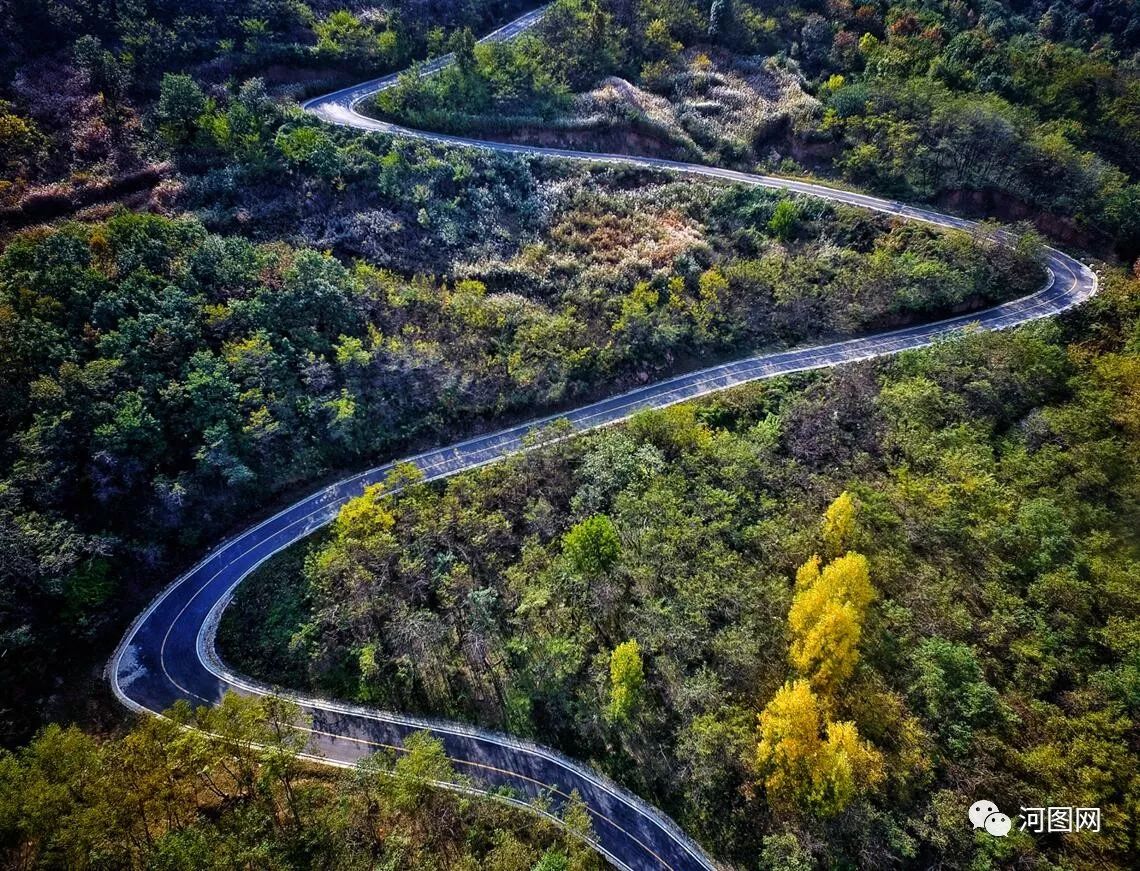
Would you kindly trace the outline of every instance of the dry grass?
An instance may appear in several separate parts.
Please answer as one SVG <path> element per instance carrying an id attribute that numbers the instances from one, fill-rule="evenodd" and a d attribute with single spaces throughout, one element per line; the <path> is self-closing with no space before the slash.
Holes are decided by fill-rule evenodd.
<path id="1" fill-rule="evenodd" d="M 649 187 L 607 195 L 577 195 L 569 206 L 550 213 L 539 236 L 506 259 L 483 258 L 461 265 L 455 273 L 463 277 L 500 277 L 493 284 L 522 289 L 541 298 L 555 296 L 569 284 L 592 296 L 623 292 L 636 282 L 670 275 L 684 258 L 706 263 L 711 255 L 705 229 L 691 206 L 674 199 L 670 185 Z"/>
<path id="2" fill-rule="evenodd" d="M 683 146 L 694 155 L 708 161 L 754 158 L 766 143 L 796 128 L 818 111 L 818 101 L 804 91 L 797 77 L 768 60 L 741 59 L 724 53 L 712 57 L 692 50 L 686 54 L 684 63 L 662 80 L 656 94 L 615 76 L 607 79 L 595 90 L 578 96 L 574 104 L 574 126 L 580 129 L 595 127 L 626 128 Z"/>

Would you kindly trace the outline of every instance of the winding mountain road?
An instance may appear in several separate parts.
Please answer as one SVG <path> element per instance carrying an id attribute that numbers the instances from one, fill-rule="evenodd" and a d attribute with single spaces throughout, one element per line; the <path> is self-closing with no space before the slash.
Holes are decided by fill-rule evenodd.
<path id="1" fill-rule="evenodd" d="M 719 867 L 664 814 L 597 774 L 551 750 L 487 731 L 292 695 L 310 721 L 307 756 L 326 764 L 348 767 L 380 748 L 399 747 L 408 734 L 424 729 L 440 739 L 459 772 L 470 778 L 474 792 L 509 789 L 519 803 L 537 796 L 551 797 L 555 807 L 574 789 L 580 794 L 593 820 L 593 846 L 619 869 L 711 870 Z M 226 691 L 263 695 L 271 689 L 228 670 L 215 653 L 213 632 L 236 586 L 266 559 L 334 520 L 341 506 L 387 476 L 396 464 L 391 462 L 327 486 L 225 542 L 167 587 L 131 625 L 108 665 L 108 677 L 119 701 L 140 713 L 158 714 L 180 699 L 196 704 L 215 704 Z M 996 331 L 1057 314 L 1095 295 L 1098 282 L 1091 268 L 1052 248 L 1046 250 L 1047 282 L 1037 293 L 976 313 L 846 341 L 755 356 L 671 378 L 557 415 L 502 429 L 409 458 L 430 481 L 482 466 L 527 448 L 527 436 L 560 419 L 578 432 L 622 421 L 641 409 L 658 408 L 759 379 L 850 363 L 926 346 L 970 326 Z M 359 129 L 502 152 L 646 167 L 817 197 L 944 227 L 970 230 L 974 222 L 921 208 L 810 183 L 666 160 L 489 142 L 405 129 L 357 113 L 358 103 L 396 82 L 394 74 L 308 101 L 303 109 L 326 121 Z M 484 39 L 509 39 L 541 20 L 541 9 L 522 16 Z M 420 67 L 426 73 L 437 71 L 451 61 L 445 56 Z"/>

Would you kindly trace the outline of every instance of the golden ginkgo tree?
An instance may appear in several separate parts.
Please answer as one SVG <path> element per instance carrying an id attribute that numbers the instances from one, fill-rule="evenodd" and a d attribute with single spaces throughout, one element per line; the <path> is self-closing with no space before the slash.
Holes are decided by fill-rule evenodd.
<path id="1" fill-rule="evenodd" d="M 852 674 L 859 657 L 858 647 L 867 610 L 874 597 L 867 558 L 855 552 L 849 552 L 822 567 L 820 557 L 814 556 L 800 568 L 797 574 L 795 595 L 788 615 L 788 622 L 792 637 L 789 658 L 796 671 L 807 678 L 816 690 L 830 694 Z"/>
<path id="2" fill-rule="evenodd" d="M 811 557 L 797 572 L 794 596 L 787 619 L 791 638 L 789 660 L 798 677 L 783 684 L 759 716 L 757 761 L 769 802 L 776 808 L 802 808 L 826 815 L 838 813 L 859 793 L 875 788 L 884 778 L 883 754 L 860 736 L 855 722 L 833 719 L 838 693 L 855 672 L 864 622 L 874 595 L 867 558 L 850 550 L 825 565 L 818 555 Z M 825 513 L 823 531 L 829 547 L 836 553 L 849 542 L 855 527 L 856 502 L 844 491 Z"/>

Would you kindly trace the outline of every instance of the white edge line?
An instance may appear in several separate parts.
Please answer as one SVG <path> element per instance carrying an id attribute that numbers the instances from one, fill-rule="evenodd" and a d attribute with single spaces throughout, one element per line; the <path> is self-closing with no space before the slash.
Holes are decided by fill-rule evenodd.
<path id="1" fill-rule="evenodd" d="M 930 210 L 892 203 L 879 198 L 809 182 L 732 171 L 724 172 L 715 167 L 641 158 L 627 155 L 597 154 L 521 146 L 506 151 L 510 153 L 530 154 L 599 163 L 619 163 L 684 174 L 704 176 L 709 179 L 786 190 L 798 195 L 828 199 L 848 206 L 892 215 L 908 220 L 931 224 L 946 229 L 970 230 L 978 227 L 978 222 L 964 219 L 953 219 L 956 223 L 948 224 L 938 220 L 938 215 Z M 205 554 L 200 560 L 165 587 L 146 609 L 134 618 L 115 650 L 105 670 L 115 695 L 124 706 L 139 713 L 160 714 L 149 709 L 130 698 L 119 684 L 118 673 L 122 658 L 142 623 L 163 603 L 173 590 L 198 571 L 217 554 L 291 511 L 304 502 L 322 492 L 330 494 L 338 488 L 373 475 L 387 468 L 421 459 L 440 450 L 436 447 L 407 458 L 376 466 L 362 472 L 349 475 L 323 487 L 315 493 L 286 507 L 255 525 L 220 543 Z M 639 812 L 645 813 L 637 804 L 646 804 L 633 794 L 633 803 L 616 784 L 616 792 L 596 774 L 580 767 L 580 763 L 565 759 L 547 749 L 505 736 L 501 740 L 475 730 L 467 731 L 459 724 L 445 724 L 316 699 L 310 699 L 300 696 L 282 696 L 318 709 L 382 720 L 377 714 L 387 716 L 391 722 L 414 727 L 420 725 L 431 730 L 488 740 L 506 747 L 534 753 L 585 778 Z M 201 664 L 212 674 L 242 689 L 261 694 L 268 689 L 229 672 L 217 657 L 213 644 L 213 632 L 208 633 L 209 643 L 205 642 L 208 624 L 219 618 L 237 585 L 266 560 L 295 543 L 298 539 L 279 548 L 261 560 L 233 584 L 212 608 L 199 631 L 196 644 Z M 911 325 L 869 336 L 857 337 L 816 347 L 831 349 L 858 342 L 888 338 L 894 335 L 923 327 L 944 328 L 924 342 L 913 346 L 876 352 L 842 361 L 839 365 L 887 356 L 927 346 L 950 336 L 951 325 L 968 325 L 985 312 L 975 312 L 924 325 Z M 1097 273 L 1085 264 L 1054 248 L 1045 246 L 1049 259 L 1063 262 L 1070 270 L 1074 264 L 1091 284 L 1091 291 L 1085 296 L 1072 300 L 1052 311 L 1019 321 L 986 327 L 987 331 L 1000 331 L 1064 311 L 1095 295 L 1100 288 Z M 600 423 L 580 427 L 568 434 L 510 451 L 458 470 L 444 472 L 424 478 L 424 482 L 437 480 L 497 462 L 508 456 L 547 446 L 592 430 L 623 423 L 634 413 Z M 385 122 L 378 122 L 384 125 L 382 132 L 401 134 L 454 146 L 496 150 L 497 143 L 436 135 L 424 132 L 407 130 Z M 517 432 L 528 434 L 544 425 L 558 421 L 565 416 L 566 412 L 543 417 L 496 432 L 479 435 L 443 448 L 443 450 L 458 450 L 466 444 Z M 681 836 L 681 845 L 691 852 L 688 843 L 692 840 L 659 810 L 647 805 L 647 818 L 652 820 L 668 834 Z M 835 362 L 825 361 L 775 373 L 753 376 L 727 386 L 737 387 L 750 382 L 836 366 Z M 772 355 L 767 354 L 721 364 L 693 373 L 685 373 L 654 384 L 658 388 L 705 373 L 713 373 L 732 365 L 737 365 Z M 544 10 L 538 9 L 508 23 L 480 41 L 492 40 L 509 28 L 525 22 L 527 27 L 541 20 Z M 307 111 L 313 111 L 310 107 L 337 95 L 373 84 L 380 85 L 394 80 L 390 75 L 307 101 L 302 106 Z M 1046 293 L 1055 284 L 1056 272 L 1050 268 L 1048 279 L 1043 287 L 1028 296 L 992 307 L 990 311 L 1001 309 L 1005 305 L 1024 303 Z M 718 385 L 703 389 L 697 393 L 669 400 L 653 407 L 658 408 L 698 399 L 726 388 Z M 301 758 L 338 767 L 356 767 L 351 763 L 343 763 L 308 754 L 300 754 Z M 622 399 L 643 390 L 643 385 L 598 401 L 600 405 Z M 371 95 L 366 92 L 352 99 L 350 111 L 355 115 L 355 106 Z M 612 862 L 627 868 L 598 845 L 590 844 Z M 773 352 L 779 354 L 814 349 L 809 347 Z M 477 794 L 500 798 L 489 793 L 473 790 Z M 327 525 L 331 518 L 309 532 Z M 449 788 L 458 788 L 449 784 L 437 784 Z M 517 804 L 530 808 L 524 801 Z M 215 660 L 220 668 L 216 670 L 213 664 Z M 672 825 L 666 826 L 659 817 Z"/>

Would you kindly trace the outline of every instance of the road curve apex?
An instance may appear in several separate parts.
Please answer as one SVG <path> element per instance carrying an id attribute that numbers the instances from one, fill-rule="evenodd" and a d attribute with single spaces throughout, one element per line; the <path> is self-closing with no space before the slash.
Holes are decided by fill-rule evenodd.
<path id="1" fill-rule="evenodd" d="M 399 748 L 407 735 L 423 729 L 440 739 L 457 769 L 471 775 L 474 786 L 456 787 L 520 805 L 537 797 L 555 798 L 554 807 L 573 790 L 581 796 L 595 826 L 591 845 L 617 868 L 715 871 L 717 864 L 664 813 L 583 764 L 540 745 L 466 725 L 375 710 L 340 702 L 285 693 L 311 720 L 305 759 L 346 768 L 378 749 Z M 227 691 L 263 696 L 276 690 L 228 670 L 215 652 L 216 623 L 237 586 L 266 560 L 334 520 L 341 506 L 387 476 L 395 462 L 350 475 L 320 489 L 221 543 L 168 585 L 130 625 L 108 663 L 106 675 L 119 702 L 136 712 L 158 715 L 179 700 L 212 705 Z M 668 406 L 752 381 L 891 355 L 949 339 L 967 328 L 1002 330 L 1061 313 L 1098 292 L 1097 275 L 1086 265 L 1055 248 L 1044 249 L 1047 280 L 1035 293 L 982 311 L 842 341 L 752 356 L 665 379 L 556 415 L 551 415 L 420 453 L 404 461 L 418 466 L 426 480 L 435 480 L 483 466 L 535 446 L 534 435 L 558 419 L 569 422 L 569 435 L 621 422 L 641 410 Z M 389 75 L 310 99 L 301 108 L 328 123 L 438 143 L 512 154 L 641 167 L 724 182 L 783 190 L 951 229 L 979 230 L 979 223 L 920 207 L 810 182 L 663 159 L 501 143 L 410 129 L 362 115 L 356 107 L 398 79 Z M 487 35 L 481 42 L 511 39 L 540 21 L 546 8 L 538 8 Z M 449 54 L 419 67 L 423 74 L 435 73 L 452 62 Z"/>

